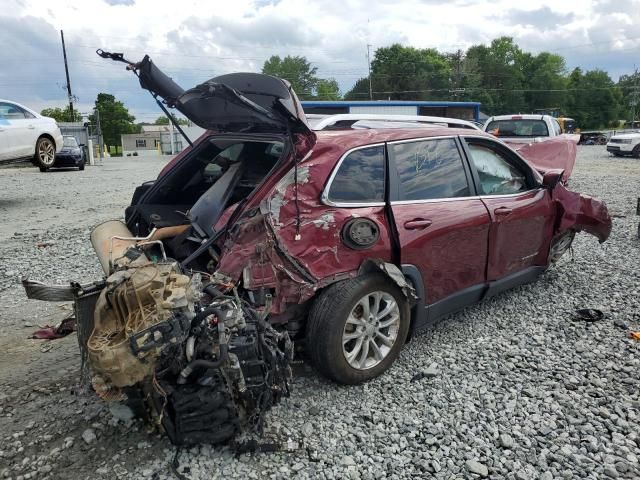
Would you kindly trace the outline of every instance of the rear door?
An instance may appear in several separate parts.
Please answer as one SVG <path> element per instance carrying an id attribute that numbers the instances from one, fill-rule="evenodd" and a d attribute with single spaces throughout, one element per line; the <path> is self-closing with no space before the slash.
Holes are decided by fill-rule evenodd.
<path id="1" fill-rule="evenodd" d="M 491 230 L 489 244 L 488 281 L 495 281 L 513 274 L 521 273 L 530 267 L 546 265 L 553 227 L 554 211 L 549 191 L 541 186 L 530 166 L 504 145 L 489 139 L 474 137 L 467 137 L 465 146 L 479 195 L 491 217 Z"/>
<path id="2" fill-rule="evenodd" d="M 0 160 L 6 159 L 10 158 L 10 151 L 8 142 L 9 134 L 8 128 L 9 122 L 5 117 L 2 107 L 2 103 L 0 101 Z"/>
<path id="3" fill-rule="evenodd" d="M 486 272 L 490 218 L 484 203 L 475 195 L 475 190 L 469 170 L 463 158 L 460 141 L 452 136 L 388 143 L 390 165 L 390 200 L 400 245 L 401 263 L 413 265 L 419 269 L 425 286 L 427 304 L 449 303 L 436 311 L 439 315 L 480 299 L 486 280 Z M 458 298 L 453 302 L 446 299 Z"/>

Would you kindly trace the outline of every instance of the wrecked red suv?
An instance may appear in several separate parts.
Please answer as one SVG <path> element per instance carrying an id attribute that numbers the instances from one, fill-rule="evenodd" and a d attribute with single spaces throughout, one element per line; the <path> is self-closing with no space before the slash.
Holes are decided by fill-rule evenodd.
<path id="1" fill-rule="evenodd" d="M 355 384 L 372 379 L 389 368 L 412 333 L 443 316 L 515 286 L 532 281 L 569 249 L 576 231 L 585 231 L 605 242 L 612 226 L 604 203 L 568 190 L 562 184 L 563 170 L 538 171 L 529 162 L 496 138 L 475 130 L 442 127 L 311 131 L 295 94 L 284 80 L 251 73 L 222 75 L 185 92 L 146 59 L 130 66 L 139 75 L 141 85 L 208 131 L 165 167 L 157 179 L 139 186 L 126 213 L 126 225 L 114 221 L 96 228 L 91 238 L 108 277 L 103 284 L 75 288 L 74 298 L 94 292 L 98 297 L 89 334 L 84 326 L 89 361 L 94 372 L 94 388 L 105 397 L 126 393 L 132 399 L 131 386 L 142 385 L 158 412 L 171 405 L 163 420 L 177 444 L 210 437 L 184 427 L 184 404 L 206 410 L 191 416 L 199 422 L 219 406 L 202 407 L 202 388 L 208 388 L 213 396 L 224 383 L 235 401 L 258 384 L 269 384 L 272 401 L 285 390 L 291 338 L 319 372 L 340 383 Z"/>

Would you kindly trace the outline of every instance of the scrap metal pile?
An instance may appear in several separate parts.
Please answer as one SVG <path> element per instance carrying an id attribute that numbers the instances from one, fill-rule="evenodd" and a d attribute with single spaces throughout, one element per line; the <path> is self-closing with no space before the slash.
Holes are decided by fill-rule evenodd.
<path id="1" fill-rule="evenodd" d="M 287 332 L 278 332 L 265 321 L 270 302 L 259 311 L 227 286 L 203 281 L 199 273 L 182 271 L 178 262 L 166 257 L 161 240 L 134 238 L 124 224 L 114 221 L 99 225 L 91 234 L 92 242 L 107 276 L 105 280 L 82 286 L 74 284 L 66 288 L 45 286 L 36 282 L 23 281 L 28 297 L 46 300 L 75 300 L 79 343 L 90 368 L 92 389 L 104 400 L 125 402 L 139 415 L 151 423 L 160 425 L 174 444 L 219 443 L 227 441 L 242 431 L 261 433 L 265 414 L 281 397 L 287 395 L 293 347 Z"/>

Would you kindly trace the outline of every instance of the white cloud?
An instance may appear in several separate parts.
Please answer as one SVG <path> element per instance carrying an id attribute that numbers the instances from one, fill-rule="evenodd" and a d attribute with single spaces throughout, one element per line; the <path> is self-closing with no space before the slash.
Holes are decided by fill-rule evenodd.
<path id="1" fill-rule="evenodd" d="M 334 0 L 318 1 L 288 0 L 183 0 L 177 1 L 132 0 L 2 0 L 6 7 L 0 15 L 0 43 L 13 47 L 0 49 L 0 96 L 7 96 L 35 107 L 66 103 L 59 33 L 64 28 L 69 57 L 72 87 L 81 104 L 88 107 L 99 91 L 108 91 L 131 106 L 140 119 L 149 120 L 159 113 L 148 94 L 140 89 L 134 77 L 117 64 L 97 58 L 95 48 L 123 52 L 134 61 L 149 52 L 155 62 L 186 87 L 216 75 L 239 70 L 258 71 L 266 58 L 273 54 L 304 55 L 317 67 L 320 76 L 337 78 L 344 91 L 367 72 L 366 47 L 369 42 L 375 48 L 396 42 L 451 51 L 505 35 L 513 36 L 523 49 L 531 51 L 552 50 L 565 56 L 568 67 L 603 68 L 614 77 L 632 70 L 634 58 L 640 50 L 640 0 L 583 1 L 579 4 L 544 0 L 530 6 L 514 0 L 478 1 L 401 0 L 397 1 Z"/>

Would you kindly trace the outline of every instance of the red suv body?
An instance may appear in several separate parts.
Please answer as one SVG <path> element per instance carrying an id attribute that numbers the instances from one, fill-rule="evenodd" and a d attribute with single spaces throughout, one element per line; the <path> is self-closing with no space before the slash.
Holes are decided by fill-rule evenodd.
<path id="1" fill-rule="evenodd" d="M 356 383 L 377 376 L 392 363 L 410 333 L 429 322 L 516 285 L 532 281 L 569 248 L 576 232 L 585 230 L 605 242 L 612 228 L 605 204 L 563 187 L 561 169 L 538 171 L 518 153 L 494 137 L 472 129 L 430 128 L 357 129 L 311 132 L 293 91 L 281 80 L 254 74 L 226 75 L 183 93 L 174 91 L 142 68 L 141 83 L 153 92 L 165 92 L 166 101 L 209 131 L 166 166 L 158 179 L 139 188 L 127 213 L 127 225 L 135 235 L 146 236 L 152 229 L 184 225 L 185 232 L 165 241 L 165 249 L 188 270 L 205 272 L 223 289 L 237 287 L 243 297 L 269 311 L 269 321 L 292 332 L 319 371 L 342 383 Z"/>

